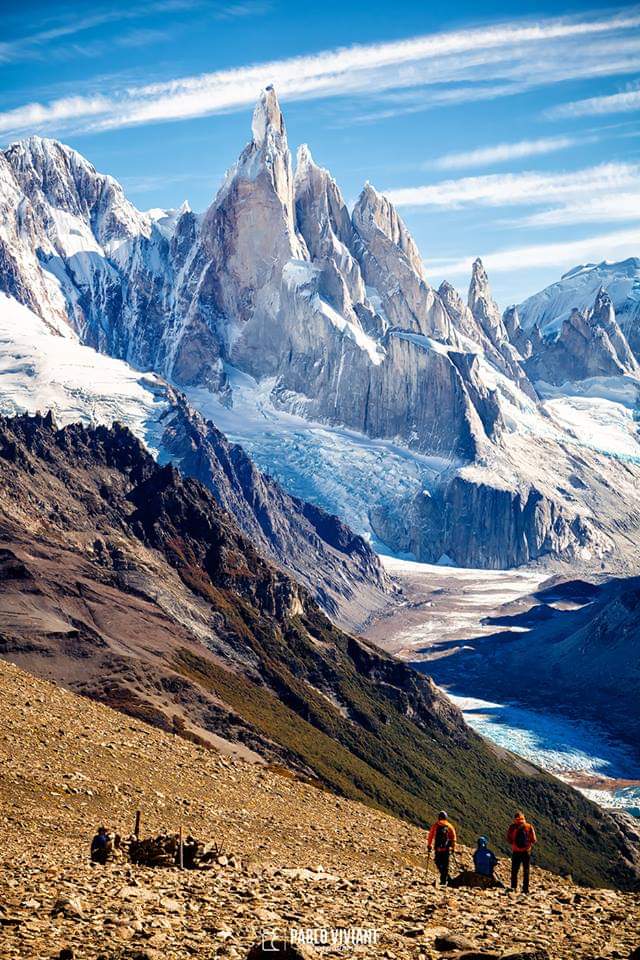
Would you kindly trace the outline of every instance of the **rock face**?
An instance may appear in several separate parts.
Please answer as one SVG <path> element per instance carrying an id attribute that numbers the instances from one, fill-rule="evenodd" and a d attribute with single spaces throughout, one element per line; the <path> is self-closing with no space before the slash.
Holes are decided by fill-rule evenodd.
<path id="1" fill-rule="evenodd" d="M 392 599 L 391 588 L 372 549 L 336 517 L 285 492 L 274 480 L 259 471 L 239 446 L 229 444 L 221 433 L 187 404 L 185 397 L 157 376 L 140 374 L 124 362 L 110 359 L 68 337 L 54 336 L 41 319 L 24 307 L 0 293 L 0 412 L 7 415 L 51 409 L 60 426 L 81 420 L 92 425 L 110 425 L 115 420 L 127 425 L 161 462 L 174 461 L 186 475 L 195 476 L 211 490 L 219 504 L 233 514 L 241 530 L 264 557 L 276 563 L 306 587 L 335 622 L 352 631 L 373 611 Z"/>
<path id="2" fill-rule="evenodd" d="M 422 334 L 445 342 L 452 335 L 450 320 L 437 294 L 428 284 L 417 247 L 391 203 L 370 185 L 366 184 L 353 210 L 353 223 L 357 237 L 356 248 L 365 281 L 378 297 L 381 307 L 391 326 L 413 333 Z"/>
<path id="3" fill-rule="evenodd" d="M 0 885 L 3 955 L 8 960 L 67 954 L 120 960 L 230 956 L 242 958 L 265 937 L 302 936 L 315 928 L 370 928 L 377 932 L 377 944 L 354 949 L 378 953 L 382 948 L 400 959 L 420 954 L 435 960 L 435 938 L 465 938 L 474 944 L 472 956 L 501 957 L 516 945 L 519 956 L 571 960 L 617 953 L 627 958 L 637 946 L 638 894 L 587 888 L 537 867 L 529 896 L 511 901 L 500 891 L 459 890 L 445 897 L 425 869 L 425 832 L 383 812 L 341 798 L 265 766 L 231 758 L 170 735 L 42 681 L 9 664 L 0 662 L 0 721 L 5 735 L 0 741 L 4 810 L 4 867 Z M 144 838 L 183 823 L 186 832 L 224 844 L 227 855 L 209 869 L 183 871 L 132 865 L 119 857 L 102 869 L 89 864 L 88 849 L 94 826 L 103 822 L 126 837 L 133 825 L 132 812 L 141 807 Z M 54 904 L 61 899 L 79 901 L 83 919 L 49 916 Z M 470 861 L 472 835 L 463 834 L 459 855 L 462 865 Z M 497 868 L 504 881 L 509 868 L 505 857 Z"/>
<path id="4" fill-rule="evenodd" d="M 582 265 L 568 272 L 557 282 L 535 294 L 519 305 L 518 310 L 524 329 L 528 331 L 536 326 L 546 336 L 556 333 L 564 320 L 568 319 L 574 307 L 583 313 L 590 309 L 601 289 L 607 293 L 614 307 L 617 322 L 633 351 L 636 359 L 640 359 L 640 257 L 631 257 L 624 261 Z"/>
<path id="5" fill-rule="evenodd" d="M 447 558 L 470 566 L 498 569 L 524 564 L 546 555 L 569 556 L 572 550 L 588 549 L 595 538 L 591 524 L 552 499 L 547 498 L 534 486 L 521 488 L 493 477 L 493 482 L 483 482 L 482 476 L 469 476 L 463 469 L 432 493 L 425 491 L 418 494 L 409 506 L 404 518 L 405 540 L 401 541 L 405 551 L 423 557 L 429 562 L 437 562 Z M 397 524 L 397 520 L 383 509 L 374 515 L 374 523 L 384 537 L 388 523 Z"/>
<path id="6" fill-rule="evenodd" d="M 583 312 L 574 307 L 566 320 L 562 321 L 558 334 L 544 339 L 537 326 L 529 334 L 519 333 L 526 343 L 525 351 L 528 355 L 526 366 L 532 378 L 556 385 L 598 377 L 640 376 L 640 367 L 618 323 L 610 296 L 601 288 L 597 294 L 593 306 Z"/>
<path id="7" fill-rule="evenodd" d="M 387 604 L 392 596 L 392 588 L 376 556 L 369 545 L 336 517 L 311 504 L 289 495 L 270 477 L 261 473 L 239 445 L 230 443 L 214 425 L 192 410 L 181 395 L 176 395 L 170 412 L 164 415 L 166 425 L 162 438 L 162 448 L 187 476 L 195 477 L 211 491 L 222 508 L 232 515 L 242 531 L 262 556 L 274 562 L 306 587 L 332 619 L 346 628 L 355 629 L 375 609 Z"/>
<path id="8" fill-rule="evenodd" d="M 491 295 L 488 277 L 481 260 L 479 258 L 474 261 L 468 297 L 468 307 L 480 330 L 484 334 L 499 356 L 498 367 L 514 380 L 520 389 L 535 399 L 536 393 L 521 365 L 521 356 L 512 342 L 497 305 Z"/>
<path id="9" fill-rule="evenodd" d="M 55 142 L 33 138 L 5 150 L 0 167 L 0 201 L 7 216 L 0 231 L 0 286 L 65 335 L 71 327 L 86 342 L 143 370 L 153 370 L 181 388 L 212 392 L 228 407 L 240 401 L 233 385 L 237 371 L 251 375 L 279 411 L 343 431 L 345 427 L 376 443 L 397 445 L 426 467 L 408 499 L 404 476 L 378 500 L 357 532 L 381 536 L 396 551 L 409 539 L 420 560 L 441 551 L 461 563 L 513 564 L 545 554 L 568 558 L 584 547 L 590 512 L 575 494 L 568 510 L 566 496 L 574 471 L 545 484 L 533 467 L 545 455 L 566 462 L 576 441 L 574 426 L 557 417 L 552 426 L 533 382 L 563 383 L 567 375 L 636 377 L 638 371 L 626 331 L 603 296 L 587 313 L 568 315 L 559 338 L 550 340 L 545 319 L 536 326 L 531 303 L 500 317 L 481 260 L 474 263 L 467 303 L 445 282 L 437 291 L 429 284 L 416 244 L 391 202 L 367 183 L 350 214 L 331 174 L 314 163 L 308 147 L 300 148 L 294 173 L 283 117 L 273 88 L 266 89 L 254 111 L 251 138 L 206 213 L 199 218 L 186 207 L 154 216 L 134 210 L 115 181 L 101 174 L 75 152 Z M 612 550 L 623 552 L 618 533 L 622 501 L 599 519 Z M 584 451 L 578 481 L 586 486 L 596 465 Z M 490 525 L 474 512 L 488 502 L 498 514 Z M 527 440 L 523 467 L 510 452 Z M 404 513 L 416 519 L 413 532 L 395 518 Z M 612 489 L 619 485 L 614 464 L 609 478 Z M 305 488 L 305 475 L 297 475 L 298 487 Z M 620 291 L 610 300 L 617 311 Z"/>
<path id="10" fill-rule="evenodd" d="M 293 176 L 283 118 L 273 88 L 266 88 L 254 112 L 252 127 L 253 138 L 228 174 L 225 182 L 203 220 L 201 238 L 204 250 L 212 258 L 206 272 L 211 275 L 217 310 L 240 329 L 250 320 L 259 328 L 264 315 L 277 308 L 274 296 L 284 265 L 291 259 L 300 260 L 308 256 L 303 242 L 296 233 L 294 217 Z"/>
<path id="11" fill-rule="evenodd" d="M 2 288 L 48 321 L 68 323 L 87 344 L 146 370 L 154 369 L 185 384 L 196 381 L 219 388 L 221 371 L 219 344 L 198 310 L 186 305 L 180 277 L 196 255 L 197 220 L 187 206 L 157 222 L 134 208 L 114 179 L 99 173 L 78 153 L 55 141 L 34 137 L 9 147 L 3 154 L 0 189 L 14 208 L 4 221 L 0 241 L 0 257 L 7 265 Z"/>

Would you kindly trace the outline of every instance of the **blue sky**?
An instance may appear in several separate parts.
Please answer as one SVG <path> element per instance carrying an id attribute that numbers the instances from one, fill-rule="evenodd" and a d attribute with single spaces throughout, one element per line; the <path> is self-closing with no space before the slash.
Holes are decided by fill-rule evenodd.
<path id="1" fill-rule="evenodd" d="M 139 208 L 172 207 L 188 199 L 195 210 L 205 209 L 249 135 L 252 106 L 262 86 L 273 81 L 283 104 L 291 148 L 308 141 L 316 161 L 329 168 L 351 203 L 367 179 L 393 199 L 417 240 L 433 283 L 446 277 L 465 290 L 471 261 L 478 254 L 485 260 L 497 299 L 503 306 L 539 289 L 576 263 L 640 254 L 640 5 L 601 7 L 583 3 L 484 3 L 459 3 L 394 1 L 295 3 L 284 0 L 153 0 L 87 4 L 4 1 L 0 64 L 0 138 L 4 144 L 34 132 L 56 137 L 80 150 L 96 167 L 117 177 Z"/>

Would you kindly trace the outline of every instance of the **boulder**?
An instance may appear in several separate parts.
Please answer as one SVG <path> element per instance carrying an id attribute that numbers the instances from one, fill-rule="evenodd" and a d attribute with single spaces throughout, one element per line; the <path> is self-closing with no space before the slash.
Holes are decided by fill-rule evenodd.
<path id="1" fill-rule="evenodd" d="M 545 948 L 539 947 L 531 947 L 520 946 L 509 949 L 501 954 L 500 960 L 549 960 L 549 953 Z"/>
<path id="2" fill-rule="evenodd" d="M 472 950 L 475 946 L 472 941 L 463 935 L 451 932 L 443 934 L 437 935 L 434 941 L 435 949 L 441 952 L 466 951 Z"/>
<path id="3" fill-rule="evenodd" d="M 82 905 L 80 900 L 76 898 L 58 898 L 55 902 L 50 914 L 54 918 L 62 915 L 67 919 L 82 919 L 84 915 Z"/>

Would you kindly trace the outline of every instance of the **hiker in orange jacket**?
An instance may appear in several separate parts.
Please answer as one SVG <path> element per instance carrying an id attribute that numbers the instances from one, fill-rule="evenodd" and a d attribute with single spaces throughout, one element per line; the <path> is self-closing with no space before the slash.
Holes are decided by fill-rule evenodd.
<path id="1" fill-rule="evenodd" d="M 449 821 L 445 811 L 441 811 L 438 816 L 438 820 L 432 825 L 429 831 L 427 842 L 429 854 L 435 848 L 434 862 L 440 873 L 440 885 L 446 885 L 449 880 L 449 869 L 450 857 L 455 851 L 457 837 L 455 829 Z"/>
<path id="2" fill-rule="evenodd" d="M 522 892 L 526 894 L 529 890 L 531 851 L 537 840 L 536 834 L 533 826 L 527 822 L 522 812 L 517 812 L 507 832 L 507 840 L 511 846 L 512 852 L 511 887 L 513 891 L 517 890 L 518 876 L 521 866 L 523 871 Z"/>

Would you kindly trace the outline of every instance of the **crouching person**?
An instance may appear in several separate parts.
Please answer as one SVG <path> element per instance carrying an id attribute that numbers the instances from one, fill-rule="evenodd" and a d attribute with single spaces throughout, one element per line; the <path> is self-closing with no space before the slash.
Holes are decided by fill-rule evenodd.
<path id="1" fill-rule="evenodd" d="M 113 848 L 113 844 L 106 827 L 100 826 L 92 841 L 90 853 L 91 861 L 102 865 L 106 865 Z"/>
<path id="2" fill-rule="evenodd" d="M 494 880 L 494 871 L 498 861 L 498 857 L 489 849 L 487 837 L 482 837 L 478 838 L 476 851 L 474 852 L 473 859 L 475 872 L 480 875 Z"/>

